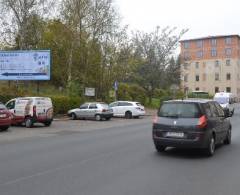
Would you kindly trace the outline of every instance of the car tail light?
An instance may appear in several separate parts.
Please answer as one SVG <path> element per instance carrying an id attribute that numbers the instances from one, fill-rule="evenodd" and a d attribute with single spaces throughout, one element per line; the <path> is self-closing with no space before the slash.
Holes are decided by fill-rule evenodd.
<path id="1" fill-rule="evenodd" d="M 107 112 L 107 110 L 105 109 L 103 109 L 102 112 Z"/>
<path id="2" fill-rule="evenodd" d="M 153 123 L 157 123 L 158 119 L 158 116 L 156 114 L 153 118 Z"/>
<path id="3" fill-rule="evenodd" d="M 198 125 L 198 128 L 203 128 L 207 126 L 207 119 L 205 115 L 204 115 L 200 117 L 198 123 L 197 127 Z"/>
<path id="4" fill-rule="evenodd" d="M 36 116 L 36 106 L 33 106 L 33 116 Z"/>

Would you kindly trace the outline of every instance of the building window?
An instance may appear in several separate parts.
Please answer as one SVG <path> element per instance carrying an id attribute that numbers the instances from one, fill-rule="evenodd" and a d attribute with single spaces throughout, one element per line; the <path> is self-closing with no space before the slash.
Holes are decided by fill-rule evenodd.
<path id="1" fill-rule="evenodd" d="M 188 52 L 184 52 L 184 60 L 190 60 L 190 53 Z"/>
<path id="2" fill-rule="evenodd" d="M 189 49 L 190 48 L 190 44 L 187 40 L 187 42 L 184 42 L 184 49 Z"/>
<path id="3" fill-rule="evenodd" d="M 203 76 L 203 81 L 206 81 L 206 73 L 204 73 Z"/>
<path id="4" fill-rule="evenodd" d="M 215 93 L 218 93 L 219 91 L 219 87 L 215 87 Z"/>
<path id="5" fill-rule="evenodd" d="M 199 75 L 196 75 L 195 80 L 198 81 L 199 81 Z"/>
<path id="6" fill-rule="evenodd" d="M 227 37 L 226 39 L 225 37 L 225 44 L 229 45 L 230 44 L 232 43 L 232 38 L 231 37 Z"/>
<path id="7" fill-rule="evenodd" d="M 185 75 L 184 78 L 184 82 L 188 82 L 188 75 Z"/>
<path id="8" fill-rule="evenodd" d="M 195 68 L 198 69 L 199 69 L 199 62 L 196 62 L 195 64 Z"/>
<path id="9" fill-rule="evenodd" d="M 203 56 L 203 51 L 197 51 L 197 54 L 196 54 L 198 58 L 202 58 Z"/>
<path id="10" fill-rule="evenodd" d="M 226 65 L 229 66 L 231 65 L 231 63 L 230 59 L 227 59 L 226 61 Z"/>
<path id="11" fill-rule="evenodd" d="M 227 80 L 231 80 L 231 74 L 229 73 L 227 73 L 226 78 Z"/>
<path id="12" fill-rule="evenodd" d="M 219 73 L 215 73 L 215 81 L 219 81 L 220 80 L 219 75 Z"/>
<path id="13" fill-rule="evenodd" d="M 226 48 L 225 50 L 225 54 L 228 58 L 229 57 L 232 55 L 232 49 L 230 48 Z"/>
<path id="14" fill-rule="evenodd" d="M 215 62 L 215 68 L 218 68 L 219 66 L 219 61 L 217 59 Z"/>
<path id="15" fill-rule="evenodd" d="M 231 87 L 226 87 L 226 92 L 230 93 L 231 91 Z"/>
<path id="16" fill-rule="evenodd" d="M 211 51 L 211 55 L 212 57 L 216 57 L 217 56 L 217 52 L 216 48 L 212 48 Z"/>
<path id="17" fill-rule="evenodd" d="M 196 87 L 195 90 L 198 91 L 199 91 L 199 87 Z"/>
<path id="18" fill-rule="evenodd" d="M 202 48 L 203 46 L 203 40 L 198 40 L 197 43 L 197 48 Z"/>
<path id="19" fill-rule="evenodd" d="M 217 39 L 211 39 L 211 46 L 216 46 L 217 44 Z"/>

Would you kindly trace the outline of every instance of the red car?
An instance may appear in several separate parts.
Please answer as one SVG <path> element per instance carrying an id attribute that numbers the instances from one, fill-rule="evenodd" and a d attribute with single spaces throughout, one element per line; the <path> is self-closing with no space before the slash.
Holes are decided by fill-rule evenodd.
<path id="1" fill-rule="evenodd" d="M 7 130 L 11 124 L 12 122 L 12 115 L 5 106 L 4 104 L 0 103 L 0 130 L 3 131 Z"/>

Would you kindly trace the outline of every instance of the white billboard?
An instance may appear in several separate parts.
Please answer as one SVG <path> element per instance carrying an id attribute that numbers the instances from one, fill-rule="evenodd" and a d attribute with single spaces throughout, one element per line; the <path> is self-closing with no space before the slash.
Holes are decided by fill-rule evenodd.
<path id="1" fill-rule="evenodd" d="M 85 96 L 94 97 L 95 95 L 95 88 L 85 88 Z"/>
<path id="2" fill-rule="evenodd" d="M 50 50 L 33 50 L 29 51 L 28 50 L 24 51 L 0 51 L 0 80 L 50 80 L 51 59 Z"/>

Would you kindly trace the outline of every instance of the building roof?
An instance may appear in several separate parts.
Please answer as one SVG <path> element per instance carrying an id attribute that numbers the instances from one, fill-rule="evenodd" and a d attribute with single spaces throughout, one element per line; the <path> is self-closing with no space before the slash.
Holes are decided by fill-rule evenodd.
<path id="1" fill-rule="evenodd" d="M 189 39 L 180 40 L 180 42 L 191 41 L 201 40 L 206 39 L 212 39 L 216 38 L 214 39 L 222 38 L 231 37 L 235 37 L 235 36 L 239 38 L 240 38 L 240 36 L 238 34 L 235 34 L 231 35 L 225 35 L 211 36 L 201 37 L 197 38 Z"/>

